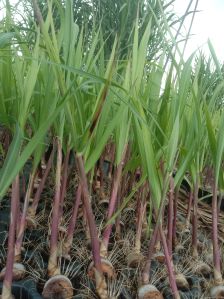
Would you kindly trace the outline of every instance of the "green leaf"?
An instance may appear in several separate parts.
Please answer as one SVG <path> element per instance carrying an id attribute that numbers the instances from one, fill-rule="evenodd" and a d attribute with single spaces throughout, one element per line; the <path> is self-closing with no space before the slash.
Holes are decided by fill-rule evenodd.
<path id="1" fill-rule="evenodd" d="M 9 45 L 10 44 L 13 37 L 15 37 L 16 34 L 13 32 L 1 32 L 0 35 L 0 49 L 2 49 Z"/>
<path id="2" fill-rule="evenodd" d="M 214 165 L 216 165 L 217 146 L 215 135 L 215 134 L 212 123 L 211 117 L 206 105 L 205 104 L 205 108 L 206 124 L 208 136 L 210 148 L 211 149 L 211 153 Z"/>
<path id="3" fill-rule="evenodd" d="M 168 171 L 171 172 L 173 171 L 175 159 L 176 153 L 177 153 L 179 136 L 179 111 L 178 113 L 175 120 L 170 137 L 169 139 L 167 151 L 167 157 Z"/>
<path id="4" fill-rule="evenodd" d="M 224 112 L 222 111 L 221 119 L 219 125 L 219 130 L 217 136 L 217 151 L 216 155 L 215 172 L 215 182 L 218 182 L 218 179 L 221 165 L 222 161 L 223 154 L 224 148 L 224 136 L 223 132 L 224 124 Z"/>
<path id="5" fill-rule="evenodd" d="M 18 166 L 19 160 L 20 162 L 19 155 L 23 141 L 23 132 L 17 124 L 13 139 L 11 143 L 5 160 L 2 168 L 0 172 L 0 199 L 4 194 L 8 187 L 12 181 L 12 180 L 9 179 L 15 168 L 17 164 Z"/>

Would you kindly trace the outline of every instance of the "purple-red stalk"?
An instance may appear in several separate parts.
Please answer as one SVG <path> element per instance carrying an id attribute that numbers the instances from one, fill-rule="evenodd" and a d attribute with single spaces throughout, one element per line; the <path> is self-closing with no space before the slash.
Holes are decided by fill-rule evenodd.
<path id="1" fill-rule="evenodd" d="M 149 284 L 150 278 L 151 263 L 154 252 L 155 246 L 156 241 L 158 232 L 159 230 L 159 223 L 157 220 L 157 223 L 155 227 L 152 235 L 150 240 L 147 254 L 147 258 L 142 274 L 142 280 L 143 284 Z"/>
<path id="2" fill-rule="evenodd" d="M 163 213 L 165 201 L 166 192 L 165 194 L 165 191 L 161 200 L 160 206 L 157 213 L 155 210 L 156 218 L 156 222 L 149 244 L 146 262 L 142 272 L 142 280 L 143 284 L 149 284 L 150 276 L 151 263 L 155 247 L 156 242 L 159 235 L 159 228 L 161 225 L 161 217 Z"/>
<path id="3" fill-rule="evenodd" d="M 59 139 L 57 139 L 57 158 L 56 171 L 55 192 L 52 214 L 51 230 L 50 241 L 50 254 L 48 264 L 48 275 L 51 277 L 55 275 L 60 274 L 60 270 L 58 266 L 57 260 L 58 256 L 58 234 L 60 215 L 60 206 L 61 184 L 61 178 L 62 156 L 62 148 L 61 143 Z"/>
<path id="4" fill-rule="evenodd" d="M 78 154 L 77 153 L 76 158 L 79 173 L 80 181 L 82 187 L 83 195 L 83 202 L 84 204 L 89 227 L 91 239 L 91 244 L 92 248 L 93 258 L 94 265 L 97 271 L 102 274 L 102 270 L 100 252 L 100 247 L 96 225 L 93 212 L 90 203 L 90 195 L 89 195 L 87 179 L 84 167 L 83 157 Z"/>
<path id="5" fill-rule="evenodd" d="M 127 147 L 127 145 L 126 145 L 123 152 L 122 157 L 122 158 L 115 171 L 113 184 L 112 191 L 109 204 L 107 216 L 107 221 L 111 218 L 114 212 L 117 201 L 117 196 L 119 185 L 121 180 L 122 172 L 124 161 L 125 156 Z M 108 224 L 105 228 L 103 233 L 102 244 L 102 251 L 100 252 L 105 252 L 105 254 L 107 254 L 110 236 L 111 234 L 113 224 Z"/>
<path id="6" fill-rule="evenodd" d="M 159 229 L 160 235 L 164 251 L 165 259 L 167 267 L 170 284 L 171 290 L 172 290 L 172 294 L 174 299 L 180 299 L 180 296 L 177 288 L 176 281 L 172 264 L 172 262 L 168 248 L 165 235 L 161 225 L 160 224 Z"/>

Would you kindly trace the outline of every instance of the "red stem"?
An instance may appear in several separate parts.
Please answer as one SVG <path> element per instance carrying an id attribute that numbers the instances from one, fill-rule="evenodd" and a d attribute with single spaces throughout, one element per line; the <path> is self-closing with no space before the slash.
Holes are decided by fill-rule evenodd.
<path id="1" fill-rule="evenodd" d="M 100 252 L 100 248 L 97 230 L 96 226 L 93 212 L 90 203 L 90 195 L 89 195 L 87 179 L 84 167 L 84 163 L 82 158 L 81 156 L 77 154 L 76 157 L 80 179 L 81 184 L 83 193 L 83 201 L 85 208 L 89 228 L 90 232 L 92 249 L 93 257 L 94 264 L 96 269 L 99 273 L 102 273 L 101 261 Z"/>
<path id="2" fill-rule="evenodd" d="M 154 252 L 155 246 L 156 241 L 159 234 L 159 229 L 160 225 L 162 228 L 161 221 L 161 217 L 163 213 L 166 193 L 164 192 L 162 197 L 161 200 L 160 206 L 158 211 L 159 212 L 155 211 L 156 225 L 155 225 L 153 233 L 150 240 L 148 250 L 146 262 L 142 272 L 142 280 L 143 284 L 149 284 L 150 275 L 151 263 L 152 257 Z"/>
<path id="3" fill-rule="evenodd" d="M 114 212 L 117 201 L 117 197 L 119 185 L 121 180 L 122 170 L 124 162 L 123 163 L 127 147 L 127 146 L 126 146 L 123 153 L 121 162 L 119 164 L 116 169 L 114 177 L 113 186 L 109 204 L 107 216 L 107 221 L 111 218 Z M 103 250 L 108 251 L 109 240 L 112 229 L 113 224 L 110 224 L 106 226 L 103 233 L 102 243 L 104 247 Z"/>
<path id="4" fill-rule="evenodd" d="M 177 287 L 176 282 L 172 265 L 172 263 L 170 255 L 167 244 L 164 232 L 163 231 L 162 227 L 160 224 L 159 228 L 161 239 L 164 251 L 165 259 L 169 276 L 170 286 L 171 287 L 174 299 L 180 299 L 180 296 Z"/>
<path id="5" fill-rule="evenodd" d="M 61 184 L 61 177 L 62 155 L 62 149 L 60 140 L 57 140 L 57 159 L 56 172 L 55 193 L 53 205 L 52 216 L 51 230 L 50 243 L 50 253 L 48 265 L 48 273 L 50 277 L 60 273 L 60 271 L 57 264 L 58 250 L 57 246 L 58 240 L 58 230 L 60 215 L 60 206 Z"/>
<path id="6" fill-rule="evenodd" d="M 17 175 L 12 185 L 11 205 L 10 222 L 9 228 L 8 243 L 7 257 L 6 266 L 6 270 L 3 283 L 2 296 L 2 298 L 10 298 L 11 294 L 11 289 L 13 273 L 14 254 L 15 244 L 15 236 L 16 226 L 17 214 L 19 203 L 19 175 Z"/>
<path id="7" fill-rule="evenodd" d="M 150 277 L 151 263 L 154 251 L 155 244 L 156 242 L 157 236 L 159 229 L 159 223 L 157 220 L 157 223 L 155 227 L 152 235 L 150 240 L 148 249 L 147 258 L 142 274 L 142 278 L 143 284 L 149 284 Z"/>

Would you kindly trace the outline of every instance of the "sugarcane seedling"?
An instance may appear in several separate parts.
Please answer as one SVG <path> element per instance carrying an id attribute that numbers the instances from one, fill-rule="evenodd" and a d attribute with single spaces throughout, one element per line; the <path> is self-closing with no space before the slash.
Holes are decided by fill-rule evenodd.
<path id="1" fill-rule="evenodd" d="M 170 257 L 169 251 L 168 249 L 166 240 L 164 232 L 161 224 L 160 223 L 159 230 L 163 247 L 165 256 L 165 260 L 168 272 L 169 279 L 170 285 L 172 292 L 173 298 L 176 299 L 180 299 L 180 296 L 177 287 L 176 279 L 174 273 L 173 265 L 172 260 Z"/>
<path id="2" fill-rule="evenodd" d="M 159 208 L 157 209 L 156 218 L 156 223 L 150 240 L 147 254 L 147 258 L 142 272 L 142 284 L 138 290 L 139 299 L 150 298 L 163 298 L 162 294 L 156 289 L 155 291 L 155 286 L 151 286 L 150 281 L 151 263 L 156 243 L 159 233 L 162 244 L 164 252 L 166 265 L 168 272 L 170 284 L 172 291 L 174 299 L 178 299 L 180 298 L 176 283 L 174 274 L 172 261 L 169 252 L 167 244 L 165 235 L 163 231 L 161 220 L 163 213 L 165 204 L 165 200 L 166 196 L 165 187 L 164 188 Z"/>
<path id="3" fill-rule="evenodd" d="M 155 245 L 157 236 L 159 229 L 159 222 L 157 219 L 157 222 L 153 232 L 151 236 L 148 248 L 147 257 L 142 273 L 142 283 L 140 287 L 138 289 L 138 298 L 141 299 L 146 299 L 144 298 L 151 299 L 155 298 L 159 299 L 163 299 L 163 296 L 159 290 L 152 284 L 150 284 L 151 260 L 152 261 Z"/>
<path id="4" fill-rule="evenodd" d="M 125 145 L 122 156 L 121 160 L 115 170 L 112 188 L 107 215 L 107 222 L 111 218 L 114 212 L 117 202 L 118 189 L 121 181 L 123 165 L 124 165 L 124 161 L 127 148 L 127 145 Z M 108 255 L 108 247 L 113 224 L 107 224 L 103 232 L 102 240 L 100 248 L 101 257 L 102 256 L 106 258 Z"/>
<path id="5" fill-rule="evenodd" d="M 43 298 L 48 299 L 58 296 L 64 299 L 71 299 L 73 296 L 73 289 L 71 281 L 64 275 L 61 275 L 60 270 L 58 263 L 58 235 L 59 231 L 60 211 L 61 180 L 62 156 L 62 150 L 61 141 L 57 138 L 57 156 L 56 171 L 55 190 L 55 194 L 53 203 L 52 214 L 51 228 L 50 243 L 50 254 L 48 264 L 48 274 L 49 278 L 45 284 L 42 292 Z"/>
<path id="6" fill-rule="evenodd" d="M 18 278 L 20 275 L 20 271 L 24 272 L 24 269 L 17 265 L 17 263 L 14 263 L 15 249 L 15 244 L 16 224 L 18 215 L 17 215 L 19 204 L 19 175 L 17 175 L 12 184 L 11 205 L 10 219 L 9 230 L 8 243 L 7 254 L 6 267 L 1 270 L 0 275 L 0 279 L 3 280 L 2 294 L 1 297 L 3 299 L 7 298 L 8 299 L 13 299 L 14 297 L 12 294 L 12 281 L 14 278 Z"/>
<path id="7" fill-rule="evenodd" d="M 112 265 L 108 260 L 101 259 L 100 252 L 100 245 L 98 236 L 97 229 L 92 208 L 90 204 L 90 195 L 88 189 L 87 177 L 85 172 L 83 159 L 80 154 L 76 154 L 76 158 L 78 171 L 83 193 L 83 201 L 86 213 L 90 233 L 93 259 L 88 268 L 88 272 L 89 276 L 94 278 L 96 285 L 96 289 L 98 296 L 102 299 L 106 299 L 108 298 L 106 281 L 104 275 L 105 273 L 109 277 L 114 277 L 114 270 Z"/>

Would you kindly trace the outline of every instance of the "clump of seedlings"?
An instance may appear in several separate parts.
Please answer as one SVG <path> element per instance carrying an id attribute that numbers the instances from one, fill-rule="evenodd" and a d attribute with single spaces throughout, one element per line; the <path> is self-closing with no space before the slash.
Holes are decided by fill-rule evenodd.
<path id="1" fill-rule="evenodd" d="M 223 80 L 223 67 L 219 62 L 209 41 L 210 58 L 206 58 L 202 53 L 196 53 L 185 60 L 180 45 L 182 38 L 185 18 L 190 15 L 194 20 L 198 1 L 189 1 L 185 14 L 178 20 L 170 10 L 174 1 L 109 1 L 101 6 L 95 1 L 49 1 L 45 4 L 34 0 L 27 6 L 25 1 L 20 1 L 24 11 L 19 21 L 15 16 L 15 11 L 7 0 L 3 19 L 0 28 L 0 83 L 0 210 L 0 291 L 2 299 L 19 298 L 13 283 L 32 280 L 36 286 L 36 291 L 43 298 L 155 299 L 206 298 L 224 298 L 223 265 L 224 214 L 222 205 L 224 184 L 223 170 L 224 139 Z M 116 24 L 119 28 L 107 35 L 112 24 Z"/>

